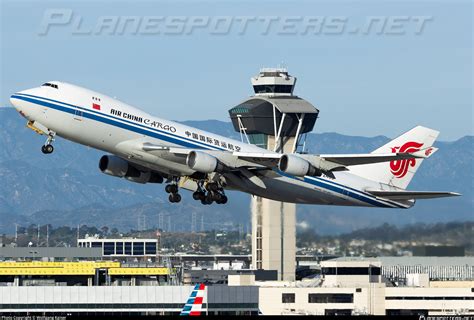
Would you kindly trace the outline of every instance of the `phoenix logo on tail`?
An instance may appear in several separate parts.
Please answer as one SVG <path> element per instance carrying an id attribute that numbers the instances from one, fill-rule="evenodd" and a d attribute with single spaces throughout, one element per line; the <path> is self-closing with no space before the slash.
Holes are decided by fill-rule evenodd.
<path id="1" fill-rule="evenodd" d="M 196 284 L 192 292 L 185 305 L 181 311 L 180 315 L 183 316 L 199 316 L 201 315 L 203 299 L 204 297 L 205 284 Z"/>
<path id="2" fill-rule="evenodd" d="M 409 166 L 413 167 L 416 165 L 416 161 L 415 157 L 410 159 L 395 160 L 390 162 L 390 168 L 393 175 L 397 178 L 402 178 L 408 173 Z M 392 153 L 412 153 L 420 150 L 424 143 L 419 143 L 411 141 L 404 144 L 400 147 L 392 147 Z"/>

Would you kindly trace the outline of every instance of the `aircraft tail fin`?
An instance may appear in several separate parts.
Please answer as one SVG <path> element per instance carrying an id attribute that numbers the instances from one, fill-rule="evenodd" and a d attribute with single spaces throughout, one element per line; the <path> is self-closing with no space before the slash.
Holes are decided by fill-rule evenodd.
<path id="1" fill-rule="evenodd" d="M 204 296 L 205 288 L 205 284 L 196 284 L 188 299 L 186 303 L 181 311 L 180 316 L 200 316 L 202 311 L 202 307 Z"/>
<path id="2" fill-rule="evenodd" d="M 385 184 L 394 186 L 401 189 L 406 189 L 423 160 L 423 158 L 396 160 L 390 162 L 351 166 L 349 168 L 351 172 L 362 177 Z M 418 153 L 422 152 L 426 158 L 430 156 L 439 149 L 432 146 L 439 134 L 438 131 L 421 126 L 418 126 L 392 140 L 383 146 L 373 151 L 372 153 L 394 153 L 403 152 Z"/>

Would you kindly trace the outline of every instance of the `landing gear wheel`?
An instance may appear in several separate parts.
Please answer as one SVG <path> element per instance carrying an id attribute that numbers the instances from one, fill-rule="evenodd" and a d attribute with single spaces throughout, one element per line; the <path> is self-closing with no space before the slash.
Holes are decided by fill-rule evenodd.
<path id="1" fill-rule="evenodd" d="M 206 186 L 206 190 L 210 191 L 214 191 L 214 192 L 218 190 L 219 188 L 218 184 L 213 182 L 214 183 L 208 183 Z"/>
<path id="2" fill-rule="evenodd" d="M 226 204 L 228 200 L 227 196 L 226 196 L 222 194 L 220 194 L 218 199 L 216 200 L 215 200 L 217 204 Z"/>
<path id="3" fill-rule="evenodd" d="M 206 205 L 210 205 L 214 202 L 213 201 L 209 199 L 205 199 L 205 203 Z"/>
<path id="4" fill-rule="evenodd" d="M 225 204 L 229 201 L 228 200 L 227 196 L 223 195 L 222 196 L 220 202 L 220 204 Z"/>
<path id="5" fill-rule="evenodd" d="M 205 194 L 203 192 L 197 191 L 193 193 L 193 199 L 196 200 L 201 200 L 205 198 Z"/>
<path id="6" fill-rule="evenodd" d="M 54 147 L 51 145 L 43 145 L 41 148 L 42 153 L 47 154 L 49 154 L 53 152 L 54 151 Z"/>
<path id="7" fill-rule="evenodd" d="M 46 149 L 47 153 L 51 153 L 55 150 L 54 149 L 53 145 L 46 145 Z"/>
<path id="8" fill-rule="evenodd" d="M 212 197 L 208 194 L 208 195 L 204 197 L 205 198 L 201 200 L 201 203 L 205 205 L 209 205 L 213 203 Z"/>
<path id="9" fill-rule="evenodd" d="M 222 195 L 219 193 L 215 192 L 214 194 L 214 191 L 211 195 L 213 200 L 217 203 L 219 203 L 221 201 Z"/>
<path id="10" fill-rule="evenodd" d="M 211 195 L 210 193 L 206 195 L 205 200 L 207 204 L 212 204 L 214 200 L 213 195 L 212 197 L 212 193 Z"/>
<path id="11" fill-rule="evenodd" d="M 165 191 L 168 193 L 176 193 L 178 192 L 178 188 L 177 185 L 173 184 L 169 184 L 165 186 Z"/>
<path id="12" fill-rule="evenodd" d="M 181 195 L 177 193 L 171 193 L 169 196 L 169 201 L 172 203 L 177 203 L 181 201 Z"/>

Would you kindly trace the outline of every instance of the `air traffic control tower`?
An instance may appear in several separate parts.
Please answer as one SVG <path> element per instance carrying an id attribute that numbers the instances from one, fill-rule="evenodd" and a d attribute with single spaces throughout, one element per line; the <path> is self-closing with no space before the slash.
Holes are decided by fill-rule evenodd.
<path id="1" fill-rule="evenodd" d="M 282 153 L 304 152 L 304 143 L 308 132 L 312 131 L 319 112 L 313 105 L 303 99 L 293 95 L 296 78 L 288 74 L 286 68 L 263 68 L 257 76 L 250 78 L 255 94 L 228 111 L 230 115 L 235 130 L 240 132 L 242 140 L 270 150 Z M 253 196 L 251 201 L 252 223 L 252 264 L 254 269 L 277 270 L 279 280 L 288 281 L 295 281 L 296 239 L 296 208 L 295 204 L 280 202 Z"/>

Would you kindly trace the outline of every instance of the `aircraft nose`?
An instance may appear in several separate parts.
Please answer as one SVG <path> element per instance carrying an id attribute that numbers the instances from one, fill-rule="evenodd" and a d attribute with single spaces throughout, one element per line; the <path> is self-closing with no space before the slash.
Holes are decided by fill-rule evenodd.
<path id="1" fill-rule="evenodd" d="M 10 103 L 18 110 L 18 105 L 19 107 L 18 101 L 19 103 L 18 97 L 16 92 L 15 94 L 11 95 L 10 99 Z"/>
<path id="2" fill-rule="evenodd" d="M 20 110 L 21 106 L 21 96 L 26 94 L 27 95 L 33 90 L 31 89 L 26 89 L 28 90 L 23 90 L 15 93 L 11 95 L 10 100 L 11 104 L 18 110 Z"/>
<path id="3" fill-rule="evenodd" d="M 27 94 L 31 93 L 32 89 L 26 89 L 28 90 L 23 90 L 15 93 L 11 95 L 10 100 L 10 102 L 13 106 L 22 116 L 26 117 L 29 112 L 26 112 L 29 110 L 24 106 L 26 101 L 22 100 L 22 97 L 26 94 Z"/>

